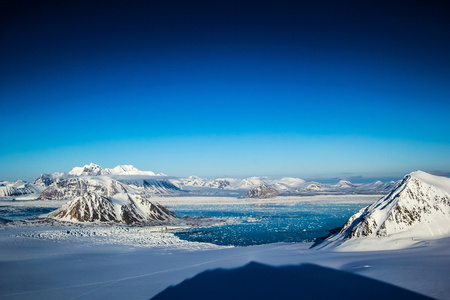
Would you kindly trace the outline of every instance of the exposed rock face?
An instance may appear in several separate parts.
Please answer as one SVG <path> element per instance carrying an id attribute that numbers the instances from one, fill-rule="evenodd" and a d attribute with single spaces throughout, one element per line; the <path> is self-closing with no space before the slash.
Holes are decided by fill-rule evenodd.
<path id="1" fill-rule="evenodd" d="M 53 182 L 50 186 L 41 193 L 40 199 L 55 200 L 61 200 L 65 199 L 72 200 L 55 211 L 50 213 L 48 217 L 65 221 L 78 222 L 113 222 L 117 223 L 151 225 L 166 222 L 177 217 L 173 213 L 158 204 L 154 204 L 149 201 L 145 195 L 144 191 L 149 189 L 154 193 L 153 185 L 145 180 L 139 180 L 133 185 L 120 182 L 108 176 L 103 175 L 93 176 L 73 177 Z M 158 188 L 164 188 L 164 184 L 158 181 L 153 184 L 159 184 Z M 168 183 L 167 188 L 173 188 Z"/>
<path id="2" fill-rule="evenodd" d="M 72 199 L 83 195 L 87 193 L 94 193 L 106 197 L 110 197 L 118 193 L 124 193 L 128 191 L 125 185 L 113 179 L 107 177 L 99 176 L 98 177 L 84 178 L 71 178 L 54 182 L 46 189 L 40 195 L 39 199 L 54 200 Z"/>
<path id="3" fill-rule="evenodd" d="M 395 186 L 390 193 L 373 204 L 361 210 L 349 219 L 342 229 L 340 233 L 348 239 L 374 236 L 379 237 L 389 236 L 394 234 L 413 230 L 416 232 L 425 233 L 431 236 L 450 233 L 450 178 L 435 176 L 421 171 L 417 171 L 405 176 L 402 181 Z"/>
<path id="4" fill-rule="evenodd" d="M 0 197 L 4 197 L 17 196 L 36 193 L 41 193 L 42 189 L 35 185 L 18 180 L 18 181 L 11 182 L 3 181 L 0 182 Z"/>
<path id="5" fill-rule="evenodd" d="M 44 186 L 42 187 L 47 187 L 53 183 L 54 181 L 54 180 L 50 174 L 44 174 L 46 173 L 42 174 L 32 183 L 39 185 Z"/>
<path id="6" fill-rule="evenodd" d="M 231 188 L 231 184 L 228 180 L 219 178 L 217 179 L 216 179 L 211 182 L 210 182 L 206 185 L 205 186 L 213 188 L 222 189 L 224 189 Z"/>
<path id="7" fill-rule="evenodd" d="M 113 197 L 109 198 L 99 194 L 91 192 L 87 192 L 77 197 L 49 215 L 48 217 L 67 221 L 86 222 L 109 222 L 122 223 L 130 225 L 137 224 L 156 224 L 168 221 L 176 218 L 175 214 L 158 204 L 154 204 L 139 195 L 132 195 L 124 193 L 117 194 Z"/>
<path id="8" fill-rule="evenodd" d="M 178 195 L 182 193 L 181 189 L 169 180 L 167 179 L 154 179 L 148 178 L 140 179 L 134 178 L 136 179 L 117 178 L 117 182 L 118 181 L 128 188 L 132 188 L 138 191 L 142 194 L 149 195 Z"/>
<path id="9" fill-rule="evenodd" d="M 259 199 L 277 197 L 275 196 L 279 195 L 279 191 L 272 187 L 265 184 L 261 184 L 261 185 L 255 187 L 251 189 L 245 194 L 240 198 L 261 198 Z"/>
<path id="10" fill-rule="evenodd" d="M 67 174 L 62 172 L 55 172 L 57 173 L 48 174 L 44 173 L 39 176 L 36 180 L 31 183 L 38 186 L 39 186 L 44 188 L 50 186 L 50 185 L 58 180 L 60 180 L 67 177 Z"/>

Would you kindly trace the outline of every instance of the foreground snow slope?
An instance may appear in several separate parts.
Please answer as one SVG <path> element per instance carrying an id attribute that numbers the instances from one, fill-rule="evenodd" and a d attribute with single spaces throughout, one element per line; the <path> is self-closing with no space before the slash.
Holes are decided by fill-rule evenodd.
<path id="1" fill-rule="evenodd" d="M 309 263 L 358 274 L 386 282 L 439 299 L 450 299 L 450 287 L 448 283 L 448 271 L 450 267 L 450 238 L 436 240 L 407 249 L 392 251 L 360 252 L 340 252 L 308 249 L 311 244 L 275 244 L 260 246 L 199 250 L 177 249 L 172 246 L 165 248 L 135 248 L 127 246 L 101 244 L 97 245 L 92 243 L 90 237 L 73 236 L 58 242 L 26 237 L 22 233 L 24 229 L 11 228 L 0 230 L 0 299 L 149 299 L 169 286 L 177 284 L 188 278 L 208 269 L 241 267 L 251 261 L 255 261 L 275 266 Z M 141 239 L 145 240 L 150 233 L 140 232 Z M 118 236 L 123 237 L 127 235 L 126 230 L 122 230 Z M 29 229 L 30 233 L 39 234 L 33 229 Z"/>
<path id="2" fill-rule="evenodd" d="M 360 250 L 366 245 L 368 249 L 384 247 L 401 247 L 415 243 L 417 239 L 427 239 L 448 236 L 450 232 L 450 178 L 432 175 L 422 171 L 416 171 L 405 176 L 390 193 L 376 202 L 364 208 L 350 218 L 338 234 L 326 240 L 324 245 L 338 245 L 342 243 L 345 247 L 351 244 L 357 245 Z"/>

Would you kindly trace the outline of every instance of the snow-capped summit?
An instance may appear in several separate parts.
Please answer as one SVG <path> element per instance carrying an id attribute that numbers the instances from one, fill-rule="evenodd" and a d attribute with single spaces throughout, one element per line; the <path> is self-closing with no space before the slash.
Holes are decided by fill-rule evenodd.
<path id="1" fill-rule="evenodd" d="M 360 238 L 376 237 L 376 238 L 398 236 L 413 238 L 429 238 L 435 236 L 441 236 L 450 234 L 450 178 L 432 175 L 422 171 L 416 171 L 405 176 L 387 195 L 376 202 L 362 209 L 348 220 L 338 235 L 329 238 L 327 241 L 332 243 L 336 242 L 340 243 L 345 240 Z"/>
<path id="2" fill-rule="evenodd" d="M 255 187 L 266 183 L 265 182 L 261 177 L 248 177 L 250 178 L 243 179 L 239 184 L 239 188 L 243 189 L 247 189 Z"/>
<path id="3" fill-rule="evenodd" d="M 142 171 L 138 169 L 132 165 L 119 165 L 112 169 L 106 168 L 105 170 L 107 174 L 118 175 L 139 175 L 158 176 L 165 176 L 167 175 L 161 173 L 157 174 L 151 171 Z"/>
<path id="4" fill-rule="evenodd" d="M 217 178 L 205 184 L 204 186 L 213 188 L 222 189 L 227 189 L 232 188 L 232 183 L 233 179 L 221 178 Z"/>
<path id="5" fill-rule="evenodd" d="M 201 178 L 197 176 L 193 175 L 192 175 L 187 178 L 181 179 L 180 180 L 181 185 L 197 187 L 200 187 L 205 185 L 205 181 Z"/>
<path id="6" fill-rule="evenodd" d="M 138 169 L 132 165 L 119 165 L 111 169 L 107 168 L 103 169 L 101 166 L 91 163 L 82 167 L 74 167 L 69 173 L 69 175 L 76 176 L 88 176 L 111 175 L 134 175 L 157 176 L 168 176 L 162 173 L 155 174 L 154 172 L 150 171 L 142 171 Z"/>
<path id="7" fill-rule="evenodd" d="M 45 188 L 46 187 L 47 187 L 57 180 L 60 179 L 67 177 L 67 174 L 63 172 L 56 172 L 51 174 L 43 173 L 35 180 L 31 183 Z"/>
<path id="8" fill-rule="evenodd" d="M 352 183 L 350 181 L 341 179 L 335 186 L 339 188 L 349 189 L 350 188 L 355 188 L 355 185 Z"/>
<path id="9" fill-rule="evenodd" d="M 317 182 L 312 181 L 305 184 L 304 189 L 307 192 L 320 192 L 326 190 L 326 186 L 318 182 Z M 302 187 L 296 190 L 299 192 L 303 191 Z"/>
<path id="10" fill-rule="evenodd" d="M 86 165 L 82 167 L 74 167 L 69 173 L 69 175 L 78 176 L 95 176 L 107 174 L 107 172 L 100 167 L 100 166 L 93 163 L 88 164 L 90 165 Z"/>
<path id="11" fill-rule="evenodd" d="M 272 184 L 277 190 L 284 191 L 289 191 L 294 190 L 299 188 L 305 184 L 305 180 L 298 178 L 289 177 L 285 177 L 278 180 L 273 181 Z"/>
<path id="12" fill-rule="evenodd" d="M 42 190 L 42 188 L 33 184 L 24 182 L 25 181 L 18 180 L 13 182 L 4 181 L 0 181 L 0 197 L 10 197 L 23 195 L 30 194 L 36 194 L 38 195 Z"/>

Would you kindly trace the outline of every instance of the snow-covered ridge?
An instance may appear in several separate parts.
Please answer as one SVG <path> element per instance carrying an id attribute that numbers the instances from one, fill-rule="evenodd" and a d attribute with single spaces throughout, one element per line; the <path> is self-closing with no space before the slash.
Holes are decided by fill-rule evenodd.
<path id="1" fill-rule="evenodd" d="M 109 189 L 111 178 L 122 184 L 124 190 L 132 190 L 139 194 L 165 196 L 206 196 L 210 195 L 240 197 L 253 188 L 263 185 L 270 186 L 274 191 L 273 195 L 287 196 L 322 195 L 333 194 L 337 195 L 360 194 L 385 194 L 394 186 L 395 182 L 384 182 L 379 181 L 365 184 L 355 184 L 343 179 L 335 184 L 325 184 L 312 181 L 306 181 L 300 178 L 286 177 L 279 179 L 273 179 L 266 177 L 251 177 L 242 179 L 226 177 L 209 179 L 192 176 L 185 178 L 170 177 L 162 173 L 155 173 L 151 171 L 142 171 L 131 165 L 120 165 L 113 168 L 105 168 L 93 163 L 79 167 L 74 167 L 69 173 L 57 172 L 50 174 L 42 174 L 34 181 L 29 183 L 21 182 L 0 182 L 0 197 L 9 199 L 18 198 L 36 199 L 42 191 L 46 190 L 41 198 L 48 198 L 49 193 L 59 193 L 58 199 L 67 199 L 78 196 L 69 192 L 70 186 L 78 182 L 83 185 L 86 180 L 91 182 L 88 186 L 100 186 L 93 182 L 104 181 L 99 185 L 106 185 Z M 60 191 L 65 184 L 65 194 L 56 191 L 59 187 Z"/>
<path id="2" fill-rule="evenodd" d="M 83 166 L 84 167 L 75 167 L 68 173 L 69 175 L 78 176 L 92 176 L 105 175 L 106 171 L 104 170 L 98 165 L 91 163 L 91 164 Z"/>
<path id="3" fill-rule="evenodd" d="M 130 225 L 133 224 L 160 224 L 177 218 L 173 213 L 158 204 L 154 204 L 147 199 L 139 195 L 124 193 L 118 193 L 111 197 L 106 197 L 100 194 L 92 192 L 85 192 L 67 203 L 57 210 L 51 213 L 48 217 L 65 221 L 78 222 L 109 222 L 122 223 Z"/>
<path id="4" fill-rule="evenodd" d="M 135 175 L 158 176 L 166 176 L 165 174 L 161 173 L 156 174 L 151 171 L 142 171 L 138 169 L 131 165 L 119 165 L 111 169 L 109 168 L 104 169 L 98 165 L 94 164 L 95 163 L 91 163 L 82 167 L 75 167 L 67 174 L 74 176 L 87 176 L 110 175 Z"/>
<path id="5" fill-rule="evenodd" d="M 222 178 L 212 179 L 202 178 L 195 176 L 190 176 L 187 178 L 180 178 L 173 180 L 181 189 L 189 191 L 199 191 L 199 188 L 213 188 L 226 191 L 236 191 L 242 195 L 254 188 L 263 185 L 270 186 L 278 192 L 276 193 L 283 196 L 306 195 L 333 194 L 386 194 L 395 184 L 395 182 L 385 182 L 377 181 L 372 183 L 362 184 L 355 184 L 345 180 L 342 180 L 335 184 L 324 184 L 312 181 L 306 181 L 299 178 L 287 177 L 279 179 L 272 179 L 265 177 L 252 177 L 243 179 L 229 178 Z"/>
<path id="6" fill-rule="evenodd" d="M 79 177 L 69 178 L 55 181 L 43 191 L 39 197 L 39 199 L 48 200 L 70 200 L 86 193 L 95 193 L 102 196 L 110 197 L 118 193 L 136 192 L 136 191 L 123 184 L 118 181 L 106 176 Z"/>
<path id="7" fill-rule="evenodd" d="M 450 178 L 432 175 L 422 171 L 416 171 L 407 175 L 384 197 L 372 204 L 361 210 L 350 218 L 338 234 L 328 239 L 325 244 L 330 243 L 339 244 L 347 240 L 371 238 L 396 237 L 401 237 L 409 239 L 438 237 L 445 236 L 450 234 Z"/>
<path id="8" fill-rule="evenodd" d="M 39 194 L 43 189 L 42 187 L 29 183 L 19 180 L 13 182 L 1 181 L 0 182 L 0 197 L 4 197 L 17 196 L 29 194 Z"/>

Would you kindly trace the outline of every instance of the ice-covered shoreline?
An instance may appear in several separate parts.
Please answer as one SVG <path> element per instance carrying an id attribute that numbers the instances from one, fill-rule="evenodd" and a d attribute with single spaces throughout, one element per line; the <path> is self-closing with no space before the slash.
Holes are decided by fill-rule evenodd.
<path id="1" fill-rule="evenodd" d="M 221 248 L 221 246 L 206 243 L 188 242 L 180 239 L 173 234 L 174 231 L 185 227 L 169 226 L 145 227 L 133 227 L 113 225 L 111 226 L 72 226 L 58 227 L 52 226 L 26 227 L 18 226 L 7 228 L 3 228 L 4 234 L 18 238 L 27 238 L 54 241 L 54 242 L 73 243 L 83 244 L 92 246 L 109 245 L 116 245 L 135 248 L 152 248 L 164 250 L 172 249 L 193 250 L 201 250 Z"/>
<path id="2" fill-rule="evenodd" d="M 285 205 L 294 204 L 303 202 L 320 203 L 365 203 L 370 204 L 384 195 L 312 195 L 310 196 L 282 196 L 266 199 L 262 199 L 252 198 L 242 199 L 231 197 L 185 197 L 154 197 L 152 200 L 165 206 L 170 207 L 189 204 L 190 205 L 218 205 L 222 204 L 227 205 L 243 204 L 258 205 L 278 205 L 276 204 Z"/>

